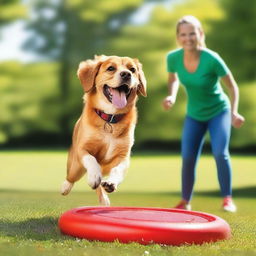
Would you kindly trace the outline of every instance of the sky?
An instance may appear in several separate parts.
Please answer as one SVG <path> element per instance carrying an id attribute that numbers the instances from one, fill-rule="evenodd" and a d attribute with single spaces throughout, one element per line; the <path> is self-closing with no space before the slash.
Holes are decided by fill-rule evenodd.
<path id="1" fill-rule="evenodd" d="M 24 22 L 22 21 L 17 21 L 7 26 L 3 29 L 1 30 L 0 51 L 0 61 L 13 60 L 18 60 L 22 62 L 30 62 L 35 60 L 36 56 L 29 52 L 25 52 L 22 48 L 21 46 L 28 36 L 28 33 L 25 31 L 24 26 Z"/>

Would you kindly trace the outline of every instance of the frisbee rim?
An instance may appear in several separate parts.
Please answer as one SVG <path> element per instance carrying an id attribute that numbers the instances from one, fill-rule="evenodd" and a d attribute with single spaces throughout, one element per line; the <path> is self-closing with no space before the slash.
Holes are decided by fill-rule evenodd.
<path id="1" fill-rule="evenodd" d="M 231 235 L 229 226 L 227 222 L 218 216 L 202 212 L 177 209 L 171 208 L 149 207 L 117 207 L 95 206 L 87 206 L 85 207 L 80 207 L 69 210 L 62 214 L 59 220 L 59 229 L 65 234 L 90 240 L 111 241 L 118 240 L 125 243 L 134 242 L 138 242 L 143 244 L 147 244 L 150 242 L 141 240 L 135 234 L 131 235 L 134 230 L 138 230 L 142 237 L 146 234 L 146 236 L 152 235 L 152 242 L 172 245 L 187 244 L 193 243 L 198 244 L 230 238 Z M 110 216 L 100 216 L 96 213 L 90 214 L 91 210 L 105 210 L 110 212 L 112 211 L 125 210 L 134 211 L 143 210 L 178 213 L 198 216 L 207 220 L 206 222 L 166 222 L 145 220 L 127 219 L 117 219 Z M 163 238 L 165 237 L 156 238 L 156 233 L 163 234 L 159 236 L 167 236 L 171 232 L 175 232 L 179 238 Z M 119 230 L 116 235 L 116 239 L 112 238 L 111 230 Z M 105 230 L 106 238 L 103 234 L 99 234 L 98 226 Z M 83 215 L 82 211 L 87 211 L 87 213 Z M 94 233 L 94 229 L 98 231 Z"/>

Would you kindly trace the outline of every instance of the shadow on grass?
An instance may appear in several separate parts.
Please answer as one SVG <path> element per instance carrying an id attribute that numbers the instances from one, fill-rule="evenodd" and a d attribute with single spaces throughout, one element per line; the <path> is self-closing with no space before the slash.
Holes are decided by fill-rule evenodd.
<path id="1" fill-rule="evenodd" d="M 256 194 L 256 186 L 248 186 L 250 187 L 234 188 L 233 191 L 233 196 L 237 198 L 255 198 Z M 164 195 L 168 196 L 169 195 L 175 196 L 179 196 L 182 194 L 179 192 L 171 192 L 173 191 L 167 192 L 139 192 L 133 191 L 135 192 L 119 192 L 120 196 L 123 195 L 133 195 L 137 194 L 139 196 L 143 196 L 160 195 Z M 219 197 L 222 195 L 221 194 L 220 190 L 208 190 L 206 191 L 194 191 L 194 194 L 199 196 L 212 197 Z"/>
<path id="2" fill-rule="evenodd" d="M 49 217 L 44 217 L 42 218 L 33 218 L 22 221 L 15 222 L 6 220 L 7 221 L 1 220 L 0 223 L 0 235 L 4 236 L 15 237 L 19 239 L 29 239 L 41 241 L 46 240 L 59 240 L 64 238 L 60 236 L 60 232 L 57 225 L 58 224 L 58 220 L 57 218 Z"/>
<path id="3" fill-rule="evenodd" d="M 255 198 L 256 194 L 256 186 L 249 186 L 251 187 L 235 188 L 233 190 L 233 196 L 237 198 Z M 196 195 L 210 197 L 217 197 L 221 195 L 219 190 L 214 190 L 216 191 L 203 191 L 195 192 Z"/>

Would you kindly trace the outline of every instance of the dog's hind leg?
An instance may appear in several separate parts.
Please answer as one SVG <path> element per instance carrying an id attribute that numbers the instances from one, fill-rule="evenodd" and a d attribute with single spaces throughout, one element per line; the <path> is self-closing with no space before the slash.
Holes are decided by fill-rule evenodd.
<path id="1" fill-rule="evenodd" d="M 68 195 L 71 190 L 75 182 L 79 180 L 85 173 L 85 168 L 84 170 L 81 166 L 80 168 L 69 170 L 68 174 L 66 179 L 62 185 L 61 190 L 61 194 L 64 195 Z"/>
<path id="2" fill-rule="evenodd" d="M 83 167 L 75 157 L 75 156 L 73 153 L 72 148 L 69 153 L 68 159 L 67 170 L 67 175 L 66 179 L 62 185 L 61 190 L 61 194 L 64 195 L 68 195 L 71 190 L 75 182 L 79 180 L 85 173 L 85 169 Z"/>
<path id="3" fill-rule="evenodd" d="M 102 186 L 100 186 L 96 189 L 96 193 L 97 193 L 100 205 L 106 206 L 110 206 L 110 201 L 107 194 L 106 195 L 104 188 L 103 190 Z"/>
<path id="4" fill-rule="evenodd" d="M 75 183 L 72 183 L 67 180 L 65 180 L 62 185 L 61 188 L 61 194 L 64 195 L 68 195 L 70 192 L 74 184 Z"/>

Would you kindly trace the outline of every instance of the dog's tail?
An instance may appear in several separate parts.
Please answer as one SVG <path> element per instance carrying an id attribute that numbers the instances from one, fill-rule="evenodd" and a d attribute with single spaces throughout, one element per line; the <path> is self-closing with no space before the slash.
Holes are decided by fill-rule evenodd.
<path id="1" fill-rule="evenodd" d="M 68 195 L 70 192 L 74 184 L 75 183 L 68 182 L 70 181 L 65 180 L 63 184 L 62 185 L 61 190 L 61 194 L 64 195 Z"/>

